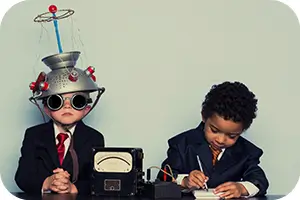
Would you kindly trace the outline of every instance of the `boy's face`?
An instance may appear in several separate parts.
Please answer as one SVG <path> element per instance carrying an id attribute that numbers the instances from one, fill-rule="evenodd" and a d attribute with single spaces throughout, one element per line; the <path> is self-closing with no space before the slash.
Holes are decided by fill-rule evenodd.
<path id="1" fill-rule="evenodd" d="M 55 120 L 63 124 L 71 124 L 75 122 L 80 120 L 87 114 L 91 107 L 90 106 L 86 106 L 85 108 L 81 110 L 77 110 L 72 107 L 71 104 L 70 100 L 71 98 L 75 93 L 70 93 L 61 95 L 64 99 L 64 101 L 63 105 L 59 110 L 55 111 L 50 110 L 47 106 L 44 106 L 44 111 L 45 109 L 46 114 Z"/>
<path id="2" fill-rule="evenodd" d="M 243 127 L 242 123 L 237 123 L 230 120 L 226 120 L 220 116 L 215 114 L 211 117 L 207 119 L 203 119 L 203 122 L 205 122 L 205 125 L 204 130 L 206 139 L 208 142 L 210 144 L 217 148 L 227 148 L 235 144 L 236 141 L 243 131 Z"/>

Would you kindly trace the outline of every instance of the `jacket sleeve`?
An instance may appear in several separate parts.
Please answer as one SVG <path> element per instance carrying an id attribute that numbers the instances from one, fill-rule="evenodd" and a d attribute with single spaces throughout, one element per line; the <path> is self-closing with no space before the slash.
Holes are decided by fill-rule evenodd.
<path id="1" fill-rule="evenodd" d="M 19 159 L 18 166 L 15 176 L 15 181 L 19 188 L 25 192 L 26 193 L 41 193 L 42 185 L 46 177 L 42 177 L 38 175 L 38 171 L 36 163 L 37 162 L 35 156 L 35 146 L 34 141 L 35 141 L 32 135 L 28 129 L 27 129 L 24 137 L 21 149 L 21 155 Z"/>
<path id="2" fill-rule="evenodd" d="M 175 179 L 177 178 L 178 174 L 183 173 L 182 170 L 184 163 L 184 162 L 181 155 L 179 145 L 172 139 L 168 141 L 169 147 L 167 151 L 167 157 L 163 162 L 161 166 L 162 171 L 164 169 L 166 165 L 169 165 L 171 167 L 173 175 Z M 164 173 L 160 170 L 157 176 L 157 179 L 162 180 L 164 180 Z M 172 179 L 171 177 L 167 175 L 167 181 L 172 181 Z M 166 168 L 166 170 L 169 174 L 170 172 L 169 168 Z"/>
<path id="3" fill-rule="evenodd" d="M 259 190 L 259 192 L 254 196 L 260 196 L 265 195 L 269 186 L 269 183 L 264 172 L 259 165 L 260 161 L 260 157 L 262 156 L 263 152 L 263 151 L 259 149 L 260 150 L 256 151 L 250 155 L 247 161 L 245 166 L 245 170 L 243 174 L 242 180 L 244 181 L 248 181 L 254 184 Z"/>

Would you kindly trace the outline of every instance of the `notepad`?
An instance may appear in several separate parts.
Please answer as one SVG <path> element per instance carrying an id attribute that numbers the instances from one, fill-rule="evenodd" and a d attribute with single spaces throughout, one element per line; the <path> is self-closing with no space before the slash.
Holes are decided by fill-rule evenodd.
<path id="1" fill-rule="evenodd" d="M 210 199 L 208 200 L 215 199 L 220 199 L 219 195 L 222 193 L 216 194 L 214 194 L 213 191 L 215 189 L 208 189 L 208 191 L 202 189 L 200 190 L 195 190 L 194 189 L 193 194 L 196 199 L 204 199 L 202 200 L 207 199 L 207 200 Z"/>

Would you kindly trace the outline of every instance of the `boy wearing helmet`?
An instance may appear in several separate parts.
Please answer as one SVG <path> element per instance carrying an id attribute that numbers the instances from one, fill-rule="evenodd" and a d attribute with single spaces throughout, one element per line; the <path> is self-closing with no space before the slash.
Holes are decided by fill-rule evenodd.
<path id="1" fill-rule="evenodd" d="M 36 100 L 41 100 L 43 104 L 45 113 L 50 117 L 50 121 L 27 129 L 24 138 L 21 150 L 21 155 L 15 176 L 15 180 L 20 189 L 27 193 L 42 193 L 46 192 L 65 193 L 73 193 L 90 194 L 90 177 L 92 168 L 91 164 L 92 156 L 92 148 L 97 146 L 104 147 L 104 138 L 102 134 L 96 130 L 84 124 L 82 120 L 94 107 L 97 103 L 101 95 L 105 90 L 97 86 L 95 82 L 94 69 L 90 67 L 84 71 L 74 67 L 79 56 L 80 52 L 66 52 L 46 57 L 42 60 L 52 71 L 47 74 L 42 72 L 36 82 L 32 82 L 30 87 L 34 95 L 29 99 L 39 107 Z M 89 95 L 92 92 L 98 92 L 96 100 L 91 107 L 92 101 Z"/>

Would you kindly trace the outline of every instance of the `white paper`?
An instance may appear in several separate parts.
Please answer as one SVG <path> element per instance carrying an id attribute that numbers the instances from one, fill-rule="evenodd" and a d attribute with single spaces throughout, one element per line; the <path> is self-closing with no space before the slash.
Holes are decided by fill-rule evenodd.
<path id="1" fill-rule="evenodd" d="M 214 199 L 220 199 L 219 195 L 222 193 L 216 194 L 214 194 L 213 191 L 215 189 L 208 189 L 208 191 L 202 189 L 200 190 L 195 190 L 194 189 L 193 194 L 196 199 L 204 199 L 202 200 L 207 199 L 207 200 Z"/>

